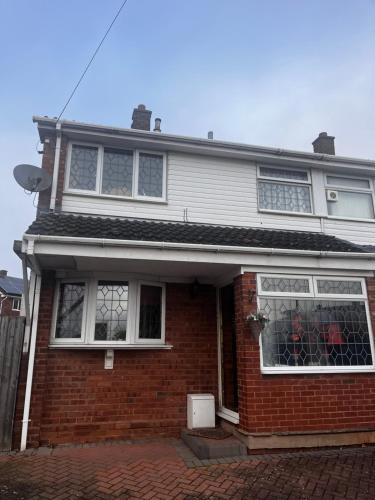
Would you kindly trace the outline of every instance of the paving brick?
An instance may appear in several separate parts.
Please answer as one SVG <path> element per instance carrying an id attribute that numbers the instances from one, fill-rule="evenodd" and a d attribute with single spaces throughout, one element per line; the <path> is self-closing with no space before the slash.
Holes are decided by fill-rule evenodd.
<path id="1" fill-rule="evenodd" d="M 181 459 L 182 444 L 177 440 L 144 441 L 138 442 L 107 443 L 88 448 L 64 447 L 55 449 L 50 453 L 23 453 L 3 455 L 0 461 L 0 499 L 37 499 L 70 500 L 78 498 L 86 500 L 109 500 L 113 498 L 130 499 L 189 500 L 198 499 L 217 500 L 221 499 L 240 500 L 253 499 L 282 500 L 322 498 L 326 500 L 350 499 L 369 500 L 375 498 L 375 447 L 258 455 L 247 460 L 232 459 L 231 463 L 209 463 L 205 465 L 199 460 L 199 467 L 189 468 L 190 461 Z"/>

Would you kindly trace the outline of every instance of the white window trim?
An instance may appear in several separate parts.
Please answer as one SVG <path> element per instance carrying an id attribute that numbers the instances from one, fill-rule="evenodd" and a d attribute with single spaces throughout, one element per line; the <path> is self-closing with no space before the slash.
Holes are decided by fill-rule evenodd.
<path id="1" fill-rule="evenodd" d="M 131 196 L 118 195 L 103 193 L 101 191 L 103 173 L 104 153 L 104 149 L 114 149 L 121 151 L 122 148 L 115 148 L 96 143 L 78 142 L 73 141 L 68 143 L 68 149 L 65 170 L 64 192 L 70 194 L 79 194 L 127 200 L 132 200 L 158 202 L 167 202 L 167 156 L 165 152 L 150 150 L 143 150 L 127 148 L 123 148 L 123 151 L 132 151 L 133 155 L 133 167 L 132 190 Z M 70 171 L 73 146 L 78 146 L 98 148 L 96 178 L 96 189 L 92 190 L 74 189 L 69 186 L 70 176 Z M 162 197 L 155 197 L 139 195 L 138 190 L 139 156 L 139 153 L 142 153 L 161 156 L 163 159 L 163 172 L 162 193 Z"/>
<path id="2" fill-rule="evenodd" d="M 269 180 L 279 182 L 279 181 L 288 183 L 303 184 L 311 184 L 311 174 L 310 170 L 305 168 L 299 169 L 291 167 L 285 166 L 286 167 L 280 166 L 275 166 L 267 164 L 257 164 L 257 178 L 262 179 Z M 307 179 L 306 181 L 295 179 L 289 179 L 281 177 L 280 178 L 276 177 L 266 176 L 261 174 L 261 168 L 270 168 L 274 170 L 285 171 L 298 172 L 298 173 L 302 172 L 307 174 Z"/>
<path id="3" fill-rule="evenodd" d="M 138 281 L 137 297 L 136 318 L 137 318 L 135 330 L 135 343 L 146 344 L 165 344 L 165 284 L 152 282 L 153 281 Z M 140 317 L 141 289 L 142 285 L 159 287 L 162 291 L 162 295 L 161 297 L 162 301 L 161 308 L 161 339 L 143 339 L 139 337 L 139 321 Z"/>
<path id="4" fill-rule="evenodd" d="M 12 311 L 20 311 L 21 309 L 21 298 L 13 297 L 12 300 Z M 19 301 L 19 308 L 15 308 L 14 306 L 14 302 L 16 301 Z"/>
<path id="5" fill-rule="evenodd" d="M 313 276 L 314 296 L 316 298 L 329 298 L 338 299 L 342 298 L 343 300 L 352 299 L 362 299 L 367 300 L 366 286 L 365 279 L 361 278 L 342 276 Z M 318 281 L 338 281 L 359 282 L 361 283 L 362 293 L 360 294 L 334 294 L 320 293 L 318 290 Z"/>
<path id="6" fill-rule="evenodd" d="M 309 169 L 300 169 L 262 164 L 257 164 L 257 197 L 258 211 L 272 213 L 280 213 L 288 215 L 307 216 L 314 216 L 314 202 L 312 188 L 311 173 Z M 308 186 L 310 199 L 311 211 L 307 212 L 295 211 L 276 209 L 268 209 L 260 207 L 259 192 L 259 182 L 262 182 L 278 184 L 291 184 L 304 187 Z M 261 175 L 261 168 L 263 167 L 283 171 L 301 172 L 302 171 L 307 174 L 307 179 L 306 181 L 294 179 L 279 178 Z"/>
<path id="7" fill-rule="evenodd" d="M 53 311 L 52 318 L 52 325 L 50 338 L 50 342 L 56 344 L 56 345 L 69 343 L 75 345 L 84 343 L 84 327 L 86 323 L 87 319 L 88 293 L 89 284 L 89 280 L 85 279 L 61 279 L 56 281 L 54 297 Z M 84 296 L 82 317 L 81 332 L 81 338 L 57 338 L 55 337 L 57 322 L 59 300 L 60 298 L 60 285 L 64 283 L 85 283 L 85 291 Z"/>
<path id="8" fill-rule="evenodd" d="M 344 276 L 311 276 L 299 275 L 299 277 L 310 278 L 313 280 L 314 292 L 311 297 L 317 299 L 323 299 L 339 301 L 346 301 L 351 300 L 353 301 L 364 302 L 365 306 L 369 337 L 372 360 L 372 365 L 354 366 L 344 366 L 340 367 L 332 366 L 316 366 L 280 367 L 267 367 L 263 365 L 262 334 L 259 335 L 259 342 L 260 364 L 262 374 L 316 374 L 366 372 L 375 372 L 375 347 L 371 319 L 371 315 L 368 302 L 366 283 L 364 278 L 358 277 L 359 278 Z M 316 280 L 323 279 L 331 281 L 335 280 L 356 281 L 361 281 L 363 295 L 325 294 L 317 294 L 317 285 Z M 279 278 L 293 278 L 297 275 L 281 274 L 265 274 L 261 273 L 257 275 L 257 307 L 260 308 L 260 301 L 264 296 L 276 297 L 270 293 L 261 291 L 261 277 L 265 276 Z M 300 294 L 278 292 L 277 298 L 293 297 L 302 298 Z"/>
<path id="9" fill-rule="evenodd" d="M 171 348 L 165 345 L 165 323 L 166 297 L 165 284 L 159 282 L 149 281 L 143 281 L 125 278 L 118 279 L 108 278 L 102 277 L 89 278 L 59 279 L 56 282 L 54 300 L 50 344 L 51 347 L 59 347 L 102 348 L 148 348 L 146 347 Z M 126 340 L 116 341 L 99 341 L 94 339 L 95 331 L 96 299 L 98 281 L 109 279 L 109 281 L 119 281 L 128 283 L 128 309 L 127 336 Z M 60 287 L 61 283 L 85 283 L 85 291 L 83 307 L 81 334 L 81 338 L 78 339 L 68 338 L 59 339 L 55 337 L 60 293 Z M 142 284 L 153 286 L 162 287 L 161 335 L 161 339 L 138 339 L 139 327 L 139 319 L 140 307 L 139 303 L 140 295 L 140 288 Z"/>
<path id="10" fill-rule="evenodd" d="M 269 274 L 260 273 L 262 274 L 257 274 L 257 285 L 258 295 L 263 296 L 269 296 L 276 297 L 281 295 L 284 297 L 314 297 L 313 288 L 313 276 L 297 275 Z M 272 278 L 281 279 L 279 278 L 306 280 L 307 278 L 309 285 L 309 292 L 290 292 L 268 291 L 262 291 L 261 278 Z"/>
<path id="11" fill-rule="evenodd" d="M 329 201 L 326 199 L 327 213 L 327 217 L 330 219 L 353 220 L 358 221 L 364 221 L 375 222 L 375 207 L 374 184 L 374 179 L 367 177 L 348 175 L 332 173 L 325 173 L 324 180 L 325 189 L 325 193 L 329 190 L 341 192 L 350 192 L 357 193 L 370 194 L 372 199 L 372 205 L 374 213 L 374 218 L 358 217 L 354 217 L 339 215 L 332 215 L 328 214 L 328 205 Z M 362 188 L 338 185 L 334 184 L 328 184 L 327 177 L 334 177 L 357 180 L 366 180 L 369 184 L 369 188 Z"/>

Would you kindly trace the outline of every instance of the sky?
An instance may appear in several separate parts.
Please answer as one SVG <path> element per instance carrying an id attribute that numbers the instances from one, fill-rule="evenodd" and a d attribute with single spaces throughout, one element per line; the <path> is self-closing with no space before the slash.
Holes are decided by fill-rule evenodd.
<path id="1" fill-rule="evenodd" d="M 312 152 L 311 143 L 321 130 L 336 136 L 336 152 L 340 155 L 375 159 L 375 0 L 188 0 L 128 0 L 126 5 L 63 117 L 79 121 L 125 127 L 130 126 L 132 109 L 142 102 L 160 119 L 163 132 L 203 137 L 212 129 L 217 139 Z M 7 269 L 10 275 L 21 276 L 21 263 L 12 251 L 13 239 L 19 239 L 36 215 L 33 200 L 14 182 L 12 168 L 19 163 L 42 164 L 38 152 L 38 132 L 32 121 L 32 115 L 58 116 L 86 64 L 121 4 L 123 0 L 0 0 L 0 166 L 2 173 L 0 188 L 1 237 L 0 242 L 0 269 Z"/>

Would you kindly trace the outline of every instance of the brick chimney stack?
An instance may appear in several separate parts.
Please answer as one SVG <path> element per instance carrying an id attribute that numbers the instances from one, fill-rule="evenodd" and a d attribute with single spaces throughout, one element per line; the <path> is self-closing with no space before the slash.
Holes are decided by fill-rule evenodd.
<path id="1" fill-rule="evenodd" d="M 314 140 L 312 144 L 314 149 L 314 153 L 318 153 L 331 155 L 335 155 L 335 148 L 334 141 L 335 137 L 331 136 L 328 136 L 327 132 L 320 132 L 318 138 Z"/>
<path id="2" fill-rule="evenodd" d="M 141 130 L 150 131 L 150 127 L 151 117 L 152 111 L 146 109 L 145 105 L 139 103 L 138 107 L 133 110 L 131 128 Z"/>
<path id="3" fill-rule="evenodd" d="M 7 276 L 7 270 L 0 270 L 0 277 L 2 277 L 2 278 Z"/>

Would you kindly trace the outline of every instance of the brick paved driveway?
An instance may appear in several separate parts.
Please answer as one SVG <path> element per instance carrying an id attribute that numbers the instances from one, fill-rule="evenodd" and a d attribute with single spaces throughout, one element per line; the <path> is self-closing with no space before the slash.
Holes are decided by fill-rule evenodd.
<path id="1" fill-rule="evenodd" d="M 179 440 L 159 440 L 148 442 L 127 442 L 86 447 L 43 449 L 10 455 L 0 455 L 0 499 L 109 499 L 113 498 L 166 499 L 179 499 L 190 500 L 198 498 L 207 499 L 306 499 L 313 498 L 336 499 L 346 498 L 375 499 L 375 447 L 359 448 L 336 451 L 303 452 L 292 454 L 267 455 L 246 457 L 231 463 L 204 463 L 193 460 L 193 456 Z"/>

